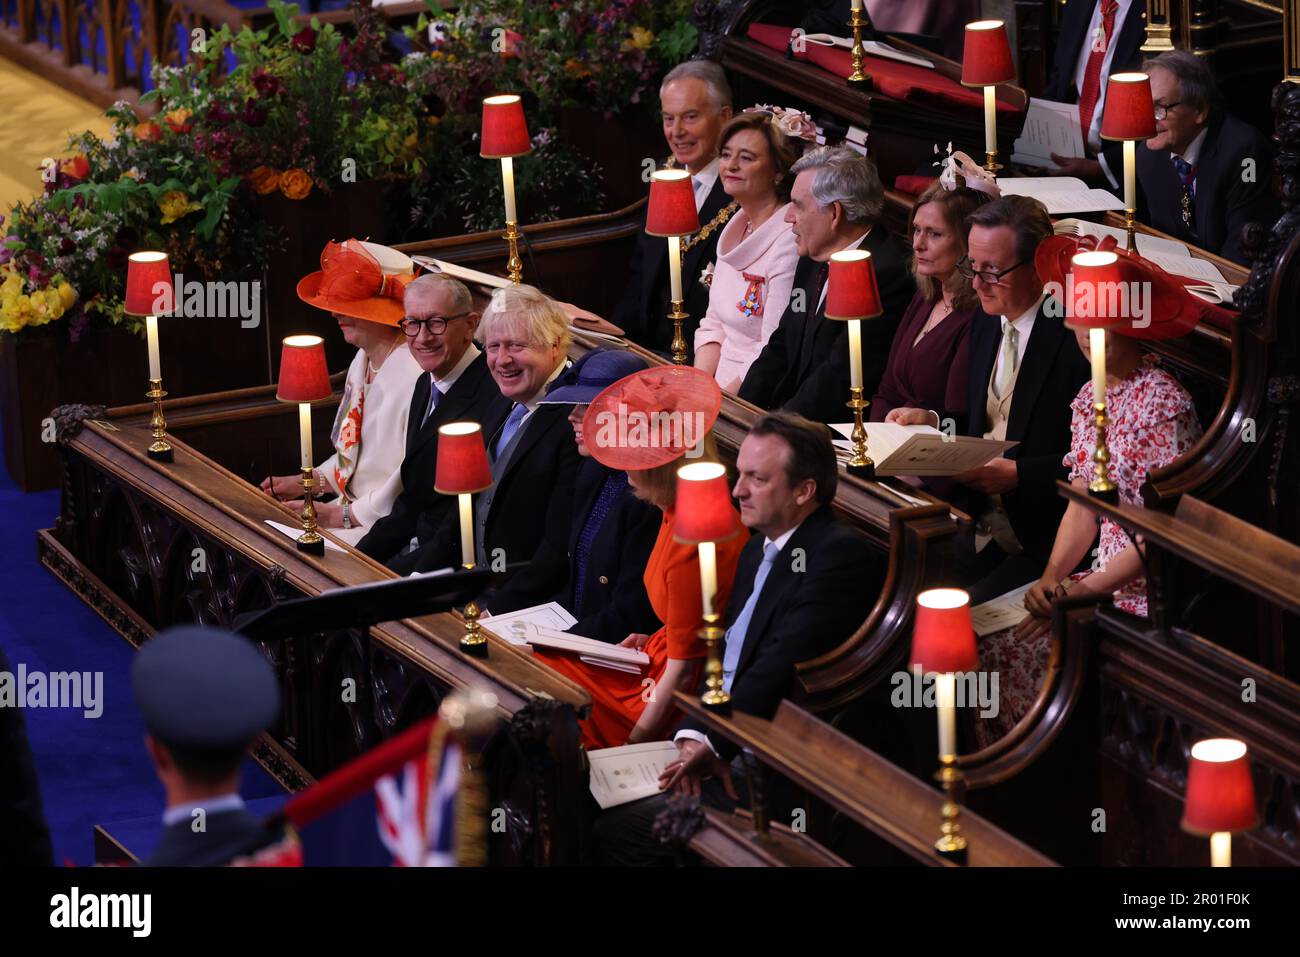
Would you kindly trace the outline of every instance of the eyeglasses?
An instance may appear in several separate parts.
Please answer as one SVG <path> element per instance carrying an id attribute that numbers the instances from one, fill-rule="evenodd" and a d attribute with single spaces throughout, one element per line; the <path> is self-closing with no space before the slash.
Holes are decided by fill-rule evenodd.
<path id="1" fill-rule="evenodd" d="M 422 328 L 427 328 L 431 334 L 440 334 L 444 332 L 449 322 L 466 316 L 470 313 L 466 312 L 455 316 L 444 317 L 436 316 L 420 319 L 405 316 L 398 324 L 404 334 L 408 337 L 414 338 L 420 334 Z"/>
<path id="2" fill-rule="evenodd" d="M 961 258 L 955 267 L 961 276 L 967 279 L 973 279 L 977 277 L 986 284 L 991 285 L 999 284 L 1004 276 L 1028 263 L 1031 259 L 1025 259 L 1001 271 L 981 270 L 977 271 L 973 268 L 969 256 Z"/>
<path id="3" fill-rule="evenodd" d="M 1181 100 L 1173 103 L 1160 105 L 1160 104 L 1155 105 L 1154 110 L 1154 117 L 1157 121 L 1166 119 L 1168 112 L 1181 104 Z"/>

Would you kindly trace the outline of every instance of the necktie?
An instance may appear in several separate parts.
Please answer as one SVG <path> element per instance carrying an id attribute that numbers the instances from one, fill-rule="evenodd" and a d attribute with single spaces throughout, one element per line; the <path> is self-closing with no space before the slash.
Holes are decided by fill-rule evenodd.
<path id="1" fill-rule="evenodd" d="M 1019 360 L 1018 345 L 1019 332 L 1006 317 L 1002 317 L 1003 334 L 999 354 L 999 360 L 993 384 L 994 396 L 1002 400 L 1014 380 Z"/>
<path id="2" fill-rule="evenodd" d="M 493 459 L 499 458 L 519 427 L 522 420 L 527 413 L 527 407 L 522 404 L 515 404 L 502 429 L 494 450 Z"/>
<path id="3" fill-rule="evenodd" d="M 723 689 L 730 692 L 746 638 L 746 634 L 762 589 L 780 549 L 775 544 L 770 542 L 765 545 L 763 559 L 755 575 L 753 587 L 747 600 L 731 627 L 726 631 L 723 665 Z"/>
<path id="4" fill-rule="evenodd" d="M 1101 0 L 1101 26 L 1103 33 L 1100 42 L 1096 42 L 1091 46 L 1085 70 L 1084 80 L 1079 99 L 1079 113 L 1084 145 L 1087 146 L 1092 123 L 1101 90 L 1101 71 L 1106 52 L 1112 40 L 1118 4 L 1117 0 Z"/>
<path id="5" fill-rule="evenodd" d="M 431 381 L 430 386 L 430 399 L 423 418 L 421 422 L 421 428 L 426 423 L 441 399 L 442 395 L 436 384 Z"/>
<path id="6" fill-rule="evenodd" d="M 1181 183 L 1182 188 L 1181 199 L 1181 212 L 1184 225 L 1190 229 L 1194 228 L 1193 221 L 1195 190 L 1196 168 L 1181 157 L 1173 156 L 1172 161 Z"/>

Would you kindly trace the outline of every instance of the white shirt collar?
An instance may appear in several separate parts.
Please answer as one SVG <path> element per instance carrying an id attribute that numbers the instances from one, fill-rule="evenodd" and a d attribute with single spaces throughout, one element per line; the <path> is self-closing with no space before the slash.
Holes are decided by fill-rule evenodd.
<path id="1" fill-rule="evenodd" d="M 201 809 L 206 815 L 235 810 L 242 810 L 246 804 L 238 793 L 229 793 L 190 803 L 175 805 L 166 809 L 163 814 L 163 825 L 168 827 L 191 819 L 195 810 Z"/>
<path id="2" fill-rule="evenodd" d="M 480 351 L 472 340 L 465 352 L 457 363 L 445 377 L 440 378 L 433 373 L 429 373 L 432 385 L 442 394 L 447 394 L 470 364 L 480 355 Z"/>
<path id="3" fill-rule="evenodd" d="M 1011 320 L 1011 324 L 1022 334 L 1028 331 L 1037 315 L 1047 293 L 1043 293 L 1038 299 L 1028 310 Z M 1008 319 L 1009 317 L 1003 315 L 1002 319 Z"/>
<path id="4" fill-rule="evenodd" d="M 541 388 L 530 400 L 524 403 L 529 415 L 539 406 L 547 391 L 546 387 L 564 371 L 568 366 L 568 360 L 566 359 L 555 368 Z"/>
<path id="5" fill-rule="evenodd" d="M 692 181 L 697 211 L 701 208 L 714 187 L 720 174 L 720 160 L 716 157 L 698 173 L 692 174 Z"/>
<path id="6" fill-rule="evenodd" d="M 765 550 L 768 545 L 776 545 L 779 551 L 784 549 L 785 546 L 801 525 L 802 521 L 783 533 L 775 539 L 765 538 L 764 545 Z"/>
<path id="7" fill-rule="evenodd" d="M 1208 125 L 1200 131 L 1183 154 L 1170 154 L 1173 156 L 1178 156 L 1191 166 L 1195 167 L 1208 133 Z"/>

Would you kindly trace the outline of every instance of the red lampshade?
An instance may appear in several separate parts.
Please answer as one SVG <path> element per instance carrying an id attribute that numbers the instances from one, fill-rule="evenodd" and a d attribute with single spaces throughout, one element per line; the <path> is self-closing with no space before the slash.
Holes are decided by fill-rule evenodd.
<path id="1" fill-rule="evenodd" d="M 650 235 L 664 237 L 688 235 L 699 231 L 700 225 L 689 172 L 678 169 L 656 171 L 652 175 L 645 232 Z"/>
<path id="2" fill-rule="evenodd" d="M 1010 82 L 1017 77 L 1004 22 L 1000 20 L 984 20 L 967 24 L 965 28 L 961 83 L 966 86 L 981 87 Z"/>
<path id="3" fill-rule="evenodd" d="M 736 529 L 725 467 L 716 462 L 698 462 L 682 466 L 677 471 L 677 485 L 674 524 L 674 538 L 680 542 L 692 544 L 725 540 L 735 534 Z"/>
<path id="4" fill-rule="evenodd" d="M 867 319 L 879 316 L 883 311 L 874 268 L 870 252 L 858 249 L 833 253 L 829 262 L 828 285 L 824 318 L 838 320 Z"/>
<path id="5" fill-rule="evenodd" d="M 167 253 L 152 251 L 132 253 L 129 258 L 124 313 L 131 315 L 141 316 L 170 314 L 173 310 L 174 290 Z"/>
<path id="6" fill-rule="evenodd" d="M 1192 745 L 1184 812 L 1181 827 L 1192 834 L 1207 835 L 1217 832 L 1239 832 L 1253 829 L 1258 822 L 1254 789 L 1245 744 L 1238 740 L 1221 738 L 1203 740 Z"/>
<path id="7" fill-rule="evenodd" d="M 1144 140 L 1155 136 L 1157 132 L 1155 124 L 1154 107 L 1149 78 L 1145 73 L 1113 73 L 1109 78 L 1100 133 L 1102 140 Z"/>
<path id="8" fill-rule="evenodd" d="M 311 335 L 293 335 L 283 340 L 280 374 L 277 390 L 277 399 L 288 402 L 307 403 L 329 398 L 333 393 L 329 379 L 322 337 Z"/>
<path id="9" fill-rule="evenodd" d="M 435 479 L 435 491 L 441 494 L 463 494 L 481 492 L 491 487 L 492 479 L 481 426 L 475 422 L 457 422 L 439 427 L 439 433 Z"/>
<path id="10" fill-rule="evenodd" d="M 1123 307 L 1128 295 L 1119 296 L 1115 290 L 1126 290 L 1124 265 L 1115 252 L 1092 252 L 1076 253 L 1071 260 L 1071 268 L 1067 278 L 1066 295 L 1070 298 L 1066 326 L 1081 328 L 1106 328 L 1116 326 L 1133 317 L 1112 314 Z"/>
<path id="11" fill-rule="evenodd" d="M 970 613 L 969 595 L 964 590 L 949 588 L 925 590 L 918 597 L 911 660 L 914 667 L 919 666 L 923 672 L 953 673 L 973 670 L 979 665 Z"/>
<path id="12" fill-rule="evenodd" d="M 518 95 L 507 94 L 488 97 L 483 100 L 481 139 L 481 157 L 495 159 L 525 155 L 532 151 L 532 144 L 528 133 L 521 99 Z"/>

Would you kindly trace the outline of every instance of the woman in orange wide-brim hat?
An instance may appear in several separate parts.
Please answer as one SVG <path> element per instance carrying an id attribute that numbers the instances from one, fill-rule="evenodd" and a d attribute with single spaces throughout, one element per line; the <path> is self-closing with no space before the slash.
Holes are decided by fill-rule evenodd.
<path id="1" fill-rule="evenodd" d="M 378 520 L 388 515 L 401 488 L 400 469 L 405 453 L 406 425 L 412 393 L 422 369 L 411 354 L 400 326 L 404 316 L 403 291 L 415 277 L 414 263 L 397 249 L 350 238 L 343 243 L 328 242 L 321 256 L 321 267 L 298 282 L 297 290 L 300 300 L 333 314 L 347 343 L 358 348 L 347 374 L 331 437 L 332 455 L 315 467 L 316 491 L 334 499 L 315 504 L 319 525 L 354 546 Z M 296 509 L 301 507 L 299 474 L 268 477 L 261 487 Z"/>
<path id="2" fill-rule="evenodd" d="M 644 670 L 619 670 L 580 660 L 576 654 L 536 650 L 537 657 L 584 686 L 592 696 L 591 717 L 581 722 L 584 746 L 594 749 L 667 738 L 679 715 L 672 701 L 674 690 L 693 691 L 699 684 L 707 651 L 698 634 L 704 624 L 698 548 L 674 540 L 674 518 L 678 468 L 687 462 L 717 460 L 711 430 L 721 407 L 721 391 L 711 375 L 691 367 L 671 366 L 645 369 L 621 379 L 595 397 L 584 416 L 583 438 L 592 456 L 607 467 L 626 472 L 634 494 L 662 510 L 662 523 L 643 578 L 652 607 L 663 625 L 653 635 L 631 634 L 620 644 L 646 652 L 650 662 Z M 733 534 L 716 545 L 718 594 L 713 605 L 724 615 L 737 563 L 748 536 L 737 511 L 730 505 Z"/>

